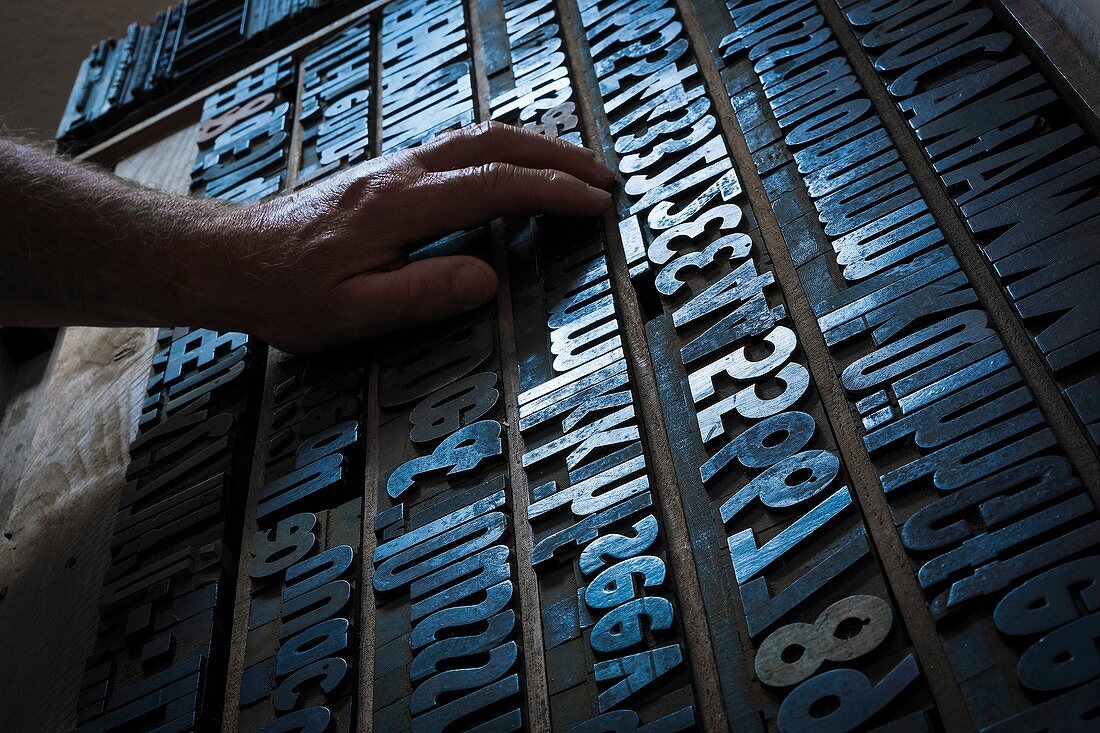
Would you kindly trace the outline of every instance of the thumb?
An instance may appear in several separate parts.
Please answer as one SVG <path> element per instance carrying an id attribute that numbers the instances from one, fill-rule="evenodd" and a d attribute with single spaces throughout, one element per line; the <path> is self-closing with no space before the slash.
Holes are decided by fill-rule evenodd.
<path id="1" fill-rule="evenodd" d="M 366 337 L 387 331 L 438 321 L 480 306 L 492 298 L 498 289 L 498 277 L 488 263 L 472 256 L 447 256 L 411 262 L 393 271 L 363 274 L 345 282 L 346 294 L 352 302 L 353 309 L 363 317 L 361 336 Z"/>

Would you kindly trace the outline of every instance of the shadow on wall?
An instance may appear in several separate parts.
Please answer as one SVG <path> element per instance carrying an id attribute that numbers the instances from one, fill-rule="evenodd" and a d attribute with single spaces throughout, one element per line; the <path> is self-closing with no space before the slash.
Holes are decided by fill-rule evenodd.
<path id="1" fill-rule="evenodd" d="M 52 141 L 79 65 L 98 39 L 124 35 L 127 25 L 132 21 L 150 22 L 157 11 L 172 4 L 172 0 L 37 0 L 27 3 L 3 1 L 4 8 L 0 14 L 0 106 L 0 125 L 6 135 Z"/>

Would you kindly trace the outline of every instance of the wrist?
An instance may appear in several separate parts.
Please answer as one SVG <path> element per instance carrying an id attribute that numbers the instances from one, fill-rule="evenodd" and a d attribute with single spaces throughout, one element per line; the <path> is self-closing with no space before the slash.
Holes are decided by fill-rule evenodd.
<path id="1" fill-rule="evenodd" d="M 247 224 L 244 207 L 228 206 L 214 202 L 186 199 L 184 209 L 174 219 L 174 233 L 170 238 L 173 254 L 170 261 L 175 272 L 173 277 L 174 291 L 171 296 L 175 321 L 172 325 L 186 325 L 224 330 L 247 330 L 250 320 L 247 312 L 249 297 L 249 277 L 243 272 L 246 254 L 243 250 L 254 236 Z"/>

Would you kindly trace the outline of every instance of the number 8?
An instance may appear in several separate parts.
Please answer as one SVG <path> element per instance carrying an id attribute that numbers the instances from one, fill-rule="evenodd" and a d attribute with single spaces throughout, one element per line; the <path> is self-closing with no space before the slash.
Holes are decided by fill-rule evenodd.
<path id="1" fill-rule="evenodd" d="M 842 662 L 854 660 L 871 652 L 885 640 L 892 627 L 893 616 L 891 606 L 880 598 L 868 595 L 853 595 L 836 602 L 824 610 L 813 624 L 793 623 L 777 629 L 761 644 L 755 660 L 755 672 L 762 683 L 776 687 L 788 687 L 799 683 L 813 675 L 825 661 Z"/>

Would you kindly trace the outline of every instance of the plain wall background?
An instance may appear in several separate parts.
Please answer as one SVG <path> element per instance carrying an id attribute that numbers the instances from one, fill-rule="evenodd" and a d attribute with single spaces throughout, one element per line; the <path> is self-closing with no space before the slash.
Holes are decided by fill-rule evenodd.
<path id="1" fill-rule="evenodd" d="M 80 63 L 88 54 L 92 45 L 101 38 L 123 36 L 129 22 L 136 21 L 146 24 L 152 21 L 157 11 L 173 4 L 172 0 L 0 0 L 0 124 L 7 135 L 31 136 L 48 140 L 53 138 Z"/>
<path id="2" fill-rule="evenodd" d="M 123 36 L 129 22 L 150 23 L 157 11 L 173 4 L 171 0 L 0 0 L 0 125 L 7 134 L 52 139 L 81 61 L 95 42 L 102 38 Z M 1096 62 L 1100 63 L 1100 0 L 1040 0 Z"/>

